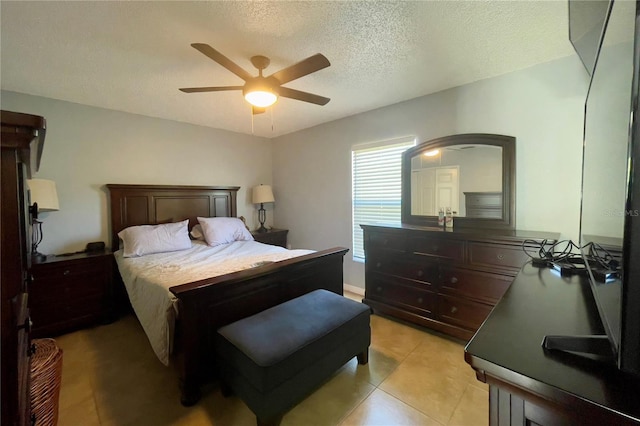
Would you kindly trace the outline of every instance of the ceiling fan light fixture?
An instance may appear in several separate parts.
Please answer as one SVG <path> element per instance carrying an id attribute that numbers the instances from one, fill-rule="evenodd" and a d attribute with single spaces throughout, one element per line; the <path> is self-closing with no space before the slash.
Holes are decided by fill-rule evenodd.
<path id="1" fill-rule="evenodd" d="M 263 108 L 268 107 L 274 104 L 278 99 L 277 95 L 272 92 L 268 90 L 256 90 L 249 92 L 247 92 L 244 96 L 247 102 L 254 106 Z"/>
<path id="2" fill-rule="evenodd" d="M 269 80 L 262 77 L 256 77 L 256 78 L 246 83 L 243 90 L 243 95 L 247 102 L 254 106 L 263 108 L 271 106 L 277 101 L 278 95 L 272 83 L 271 85 Z"/>

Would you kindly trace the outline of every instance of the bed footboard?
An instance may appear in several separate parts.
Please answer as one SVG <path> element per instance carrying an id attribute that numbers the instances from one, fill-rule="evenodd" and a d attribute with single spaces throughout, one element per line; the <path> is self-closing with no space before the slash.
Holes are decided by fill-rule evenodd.
<path id="1" fill-rule="evenodd" d="M 213 337 L 218 328 L 314 290 L 324 289 L 343 295 L 343 258 L 349 249 L 337 247 L 302 256 L 208 279 L 172 287 L 170 291 L 179 299 L 180 320 L 177 324 L 181 338 L 180 344 L 177 350 L 180 375 L 181 399 L 183 405 L 194 405 L 200 397 L 200 385 L 216 376 L 215 358 L 213 351 Z"/>

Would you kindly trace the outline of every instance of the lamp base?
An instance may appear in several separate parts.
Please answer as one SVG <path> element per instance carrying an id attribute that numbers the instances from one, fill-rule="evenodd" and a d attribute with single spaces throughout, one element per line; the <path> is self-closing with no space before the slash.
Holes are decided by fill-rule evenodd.
<path id="1" fill-rule="evenodd" d="M 264 225 L 264 224 L 266 220 L 266 211 L 265 211 L 263 203 L 260 204 L 260 208 L 258 211 L 258 215 L 260 226 L 256 231 L 256 232 L 261 233 L 267 232 L 268 230 Z"/>
<path id="2" fill-rule="evenodd" d="M 32 251 L 30 255 L 32 264 L 33 263 L 42 263 L 46 261 L 47 257 L 47 255 L 40 253 L 36 251 Z"/>

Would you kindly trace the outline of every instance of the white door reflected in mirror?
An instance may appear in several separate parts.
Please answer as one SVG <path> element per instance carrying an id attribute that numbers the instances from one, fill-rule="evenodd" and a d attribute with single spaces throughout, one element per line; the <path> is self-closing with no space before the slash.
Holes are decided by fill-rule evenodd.
<path id="1" fill-rule="evenodd" d="M 419 216 L 437 216 L 439 208 L 451 208 L 455 216 L 468 217 L 475 217 L 472 209 L 467 214 L 467 207 L 465 201 L 465 193 L 502 193 L 502 147 L 487 145 L 462 144 L 443 147 L 432 156 L 432 151 L 411 157 L 411 214 Z"/>

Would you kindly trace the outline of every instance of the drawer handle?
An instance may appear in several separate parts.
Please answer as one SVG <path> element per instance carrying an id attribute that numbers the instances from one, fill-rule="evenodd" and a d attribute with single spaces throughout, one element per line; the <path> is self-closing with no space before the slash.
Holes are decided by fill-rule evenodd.
<path id="1" fill-rule="evenodd" d="M 377 262 L 376 264 L 376 268 L 381 268 L 382 264 L 381 262 Z"/>
<path id="2" fill-rule="evenodd" d="M 379 292 L 383 291 L 382 290 L 382 287 L 380 286 L 378 286 L 376 290 Z"/>
<path id="3" fill-rule="evenodd" d="M 458 308 L 454 306 L 452 307 L 451 308 L 451 313 L 454 314 L 458 311 Z"/>
<path id="4" fill-rule="evenodd" d="M 497 257 L 498 260 L 502 260 L 504 259 L 504 255 L 502 254 L 498 254 Z"/>
<path id="5" fill-rule="evenodd" d="M 417 272 L 417 276 L 420 277 L 422 277 L 424 275 L 424 271 L 422 270 L 418 270 Z"/>
<path id="6" fill-rule="evenodd" d="M 63 276 L 64 274 L 65 276 L 70 274 L 70 270 L 66 270 L 63 272 Z"/>
<path id="7" fill-rule="evenodd" d="M 422 304 L 423 302 L 423 298 L 421 297 L 420 296 L 417 300 L 418 303 Z"/>
<path id="8" fill-rule="evenodd" d="M 456 284 L 458 282 L 458 278 L 454 276 L 455 277 L 451 277 L 450 281 L 452 284 Z"/>

